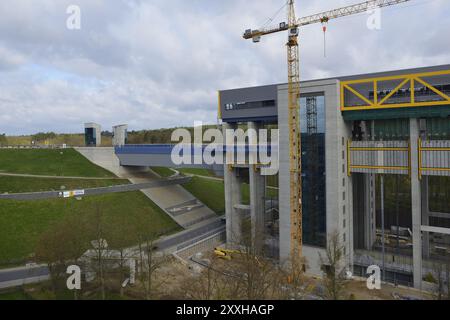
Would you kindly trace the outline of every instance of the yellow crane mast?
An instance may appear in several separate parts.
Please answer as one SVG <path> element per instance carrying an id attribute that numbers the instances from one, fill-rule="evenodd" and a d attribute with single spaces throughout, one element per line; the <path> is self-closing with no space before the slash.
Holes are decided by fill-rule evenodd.
<path id="1" fill-rule="evenodd" d="M 288 11 L 288 21 L 280 23 L 277 27 L 259 30 L 255 30 L 247 29 L 243 35 L 244 39 L 252 39 L 255 43 L 260 41 L 263 36 L 284 31 L 288 31 L 287 51 L 288 55 L 288 97 L 289 119 L 290 159 L 290 208 L 291 230 L 291 259 L 298 267 L 302 252 L 302 177 L 300 116 L 300 89 L 299 46 L 298 39 L 300 27 L 317 23 L 327 23 L 329 20 L 365 12 L 372 9 L 385 7 L 400 4 L 411 0 L 376 0 L 368 1 L 304 17 L 297 20 L 296 17 L 294 0 L 288 0 L 286 4 Z"/>

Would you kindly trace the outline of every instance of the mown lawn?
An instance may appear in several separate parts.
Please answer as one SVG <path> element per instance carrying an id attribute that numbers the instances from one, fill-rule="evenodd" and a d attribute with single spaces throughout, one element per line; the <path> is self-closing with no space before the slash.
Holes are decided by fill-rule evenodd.
<path id="1" fill-rule="evenodd" d="M 183 187 L 207 206 L 219 215 L 225 214 L 225 194 L 223 181 L 207 179 L 199 177 L 192 177 L 192 180 L 188 183 L 183 185 Z M 248 184 L 243 183 L 241 188 L 242 204 L 250 204 L 250 189 Z M 266 194 L 268 198 L 278 198 L 278 191 L 271 188 L 267 188 L 267 192 Z"/>
<path id="2" fill-rule="evenodd" d="M 208 207 L 219 215 L 225 214 L 224 186 L 224 184 L 222 181 L 218 181 L 196 177 L 192 177 L 192 180 L 188 183 L 183 185 L 184 188 L 197 198 Z"/>
<path id="3" fill-rule="evenodd" d="M 22 289 L 16 289 L 6 292 L 0 292 L 0 301 L 3 300 L 30 300 L 30 297 L 29 297 L 24 293 Z"/>
<path id="4" fill-rule="evenodd" d="M 169 168 L 163 167 L 151 167 L 152 172 L 153 171 L 163 178 L 166 178 L 171 176 L 175 174 L 176 173 Z"/>
<path id="5" fill-rule="evenodd" d="M 216 176 L 212 170 L 205 169 L 201 168 L 184 168 L 180 169 L 176 169 L 180 172 L 185 174 L 189 174 L 202 176 L 211 177 L 216 177 Z"/>
<path id="6" fill-rule="evenodd" d="M 82 177 L 115 177 L 112 173 L 100 167 L 93 164 L 79 153 L 73 149 L 0 149 L 0 172 L 25 174 L 63 176 Z"/>
<path id="7" fill-rule="evenodd" d="M 114 229 L 116 235 L 123 235 L 123 239 L 115 240 L 119 245 L 131 246 L 136 244 L 132 238 L 128 237 L 126 230 L 121 229 L 125 222 L 129 223 L 138 217 L 146 217 L 149 226 L 148 230 L 149 234 L 167 232 L 173 232 L 179 229 L 178 225 L 158 207 L 146 197 L 142 192 L 135 192 L 121 193 L 82 198 L 82 200 L 70 199 L 58 199 L 34 201 L 22 201 L 0 200 L 0 265 L 4 266 L 10 263 L 22 262 L 33 253 L 40 235 L 64 220 L 69 218 L 89 220 L 92 215 L 101 210 L 103 221 L 110 229 Z"/>

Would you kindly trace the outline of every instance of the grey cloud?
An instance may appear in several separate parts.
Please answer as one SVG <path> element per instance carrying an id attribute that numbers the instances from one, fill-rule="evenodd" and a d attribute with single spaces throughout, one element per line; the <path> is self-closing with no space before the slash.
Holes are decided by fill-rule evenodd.
<path id="1" fill-rule="evenodd" d="M 241 34 L 246 28 L 256 28 L 279 8 L 283 1 L 275 0 L 246 1 L 242 0 L 213 1 L 201 0 L 116 0 L 76 0 L 82 11 L 82 30 L 70 31 L 65 28 L 66 8 L 73 0 L 16 0 L 14 7 L 2 0 L 0 10 L 4 17 L 0 22 L 0 132 L 27 133 L 46 130 L 80 132 L 84 121 L 97 121 L 107 128 L 116 123 L 129 122 L 131 129 L 169 127 L 193 124 L 194 120 L 216 122 L 217 90 L 246 86 L 286 82 L 285 35 L 273 35 L 257 45 L 242 39 Z M 323 58 L 323 33 L 320 25 L 306 27 L 301 32 L 301 60 L 302 78 L 307 79 L 445 63 L 450 63 L 449 43 L 442 40 L 442 32 L 449 29 L 450 2 L 441 0 L 434 0 L 421 5 L 409 5 L 402 8 L 383 10 L 382 30 L 372 32 L 366 28 L 366 14 L 330 22 L 327 37 L 327 58 Z M 299 16 L 357 2 L 352 0 L 305 1 L 298 4 L 297 11 Z M 49 75 L 36 75 L 30 65 L 39 65 L 41 70 L 49 69 Z M 286 20 L 283 11 L 272 23 Z M 66 76 L 52 75 L 55 70 Z"/>

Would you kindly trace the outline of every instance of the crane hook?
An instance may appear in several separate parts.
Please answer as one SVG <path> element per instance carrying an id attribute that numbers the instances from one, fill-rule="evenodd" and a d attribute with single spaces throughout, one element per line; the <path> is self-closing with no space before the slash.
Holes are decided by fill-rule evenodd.
<path id="1" fill-rule="evenodd" d="M 328 17 L 322 17 L 321 20 L 322 27 L 324 38 L 324 58 L 326 58 L 326 37 L 327 27 L 329 19 Z"/>

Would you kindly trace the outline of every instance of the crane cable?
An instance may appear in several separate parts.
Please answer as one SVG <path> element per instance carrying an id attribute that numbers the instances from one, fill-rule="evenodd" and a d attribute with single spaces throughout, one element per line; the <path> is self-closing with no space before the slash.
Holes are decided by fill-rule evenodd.
<path id="1" fill-rule="evenodd" d="M 324 41 L 324 58 L 326 58 L 326 53 L 327 55 L 326 48 L 326 36 L 328 21 L 329 19 L 325 17 L 323 17 L 321 22 L 322 26 Z"/>
<path id="2" fill-rule="evenodd" d="M 267 19 L 263 25 L 262 24 L 261 30 L 265 28 L 271 23 L 272 23 L 277 16 L 283 11 L 288 4 L 288 1 L 286 1 L 284 5 L 279 9 L 276 12 L 273 16 Z"/>

